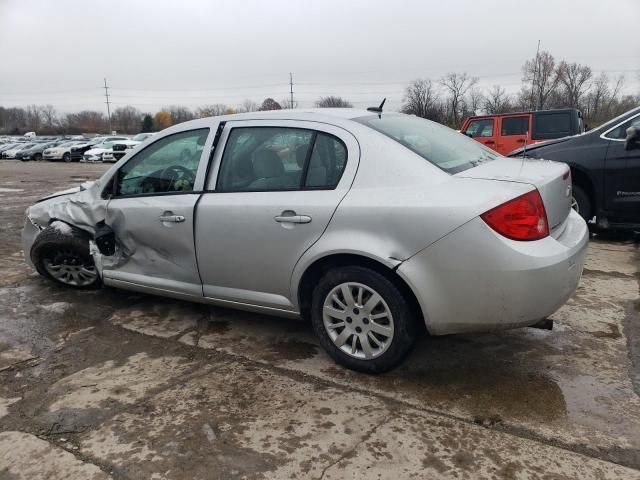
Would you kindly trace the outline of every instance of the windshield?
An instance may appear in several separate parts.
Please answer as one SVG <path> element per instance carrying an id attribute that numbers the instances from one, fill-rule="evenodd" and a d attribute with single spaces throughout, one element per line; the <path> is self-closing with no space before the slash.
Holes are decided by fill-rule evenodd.
<path id="1" fill-rule="evenodd" d="M 132 140 L 137 141 L 142 141 L 149 137 L 151 135 L 147 133 L 140 133 L 133 137 Z"/>
<path id="2" fill-rule="evenodd" d="M 435 122 L 413 116 L 397 114 L 385 114 L 357 118 L 353 120 L 367 126 L 391 138 L 427 160 L 448 173 L 455 174 L 496 158 L 498 154 L 477 142 L 458 132 Z"/>

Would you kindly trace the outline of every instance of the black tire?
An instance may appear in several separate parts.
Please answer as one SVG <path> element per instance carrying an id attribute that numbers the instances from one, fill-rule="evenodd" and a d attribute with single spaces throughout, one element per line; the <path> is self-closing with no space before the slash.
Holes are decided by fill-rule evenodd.
<path id="1" fill-rule="evenodd" d="M 36 161 L 39 162 L 43 160 L 43 157 L 41 153 L 35 153 L 33 158 L 35 162 Z"/>
<path id="2" fill-rule="evenodd" d="M 416 309 L 411 299 L 406 296 L 399 287 L 383 275 L 369 268 L 358 266 L 347 266 L 333 269 L 324 274 L 315 288 L 312 295 L 311 310 L 311 321 L 321 345 L 336 362 L 350 369 L 370 374 L 382 373 L 392 369 L 405 359 L 413 347 L 417 333 L 418 317 Z M 344 352 L 334 344 L 325 327 L 323 319 L 323 307 L 325 299 L 334 288 L 346 282 L 355 282 L 366 286 L 372 289 L 380 295 L 389 308 L 393 317 L 394 329 L 391 341 L 386 351 L 376 357 L 369 359 L 356 358 Z"/>
<path id="3" fill-rule="evenodd" d="M 20 157 L 20 159 L 22 162 L 26 162 L 30 160 L 23 158 L 25 157 Z"/>
<path id="4" fill-rule="evenodd" d="M 65 152 L 63 155 L 62 160 L 67 163 L 73 162 L 72 161 L 70 154 L 71 153 Z"/>
<path id="5" fill-rule="evenodd" d="M 60 256 L 60 252 L 70 252 L 70 256 L 77 259 L 78 264 L 95 270 L 95 266 L 89 250 L 89 235 L 85 232 L 73 227 L 60 229 L 50 226 L 41 232 L 36 238 L 30 252 L 31 259 L 39 274 L 43 276 L 51 279 L 62 285 L 80 289 L 97 288 L 101 284 L 99 276 L 96 273 L 94 282 L 80 285 L 75 285 L 66 283 L 51 275 L 47 268 L 45 263 L 47 260 L 52 261 Z"/>
<path id="6" fill-rule="evenodd" d="M 574 184 L 572 187 L 572 191 L 573 201 L 575 201 L 574 209 L 587 221 L 591 220 L 593 214 L 591 202 L 588 196 L 583 189 L 579 186 Z"/>

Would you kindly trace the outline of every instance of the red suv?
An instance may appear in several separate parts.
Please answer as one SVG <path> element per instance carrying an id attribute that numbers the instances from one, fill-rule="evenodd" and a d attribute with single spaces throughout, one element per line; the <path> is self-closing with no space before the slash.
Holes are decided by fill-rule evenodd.
<path id="1" fill-rule="evenodd" d="M 543 141 L 582 133 L 585 129 L 581 112 L 575 109 L 560 109 L 556 110 L 548 110 L 469 117 L 464 121 L 461 132 L 503 155 L 526 145 Z"/>

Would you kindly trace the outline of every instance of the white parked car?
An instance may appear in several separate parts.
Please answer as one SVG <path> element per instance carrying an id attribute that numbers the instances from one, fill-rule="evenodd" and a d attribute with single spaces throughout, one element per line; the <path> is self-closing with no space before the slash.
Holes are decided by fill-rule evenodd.
<path id="1" fill-rule="evenodd" d="M 101 160 L 104 162 L 117 162 L 121 158 L 127 153 L 135 148 L 142 143 L 141 141 L 127 140 L 120 140 L 122 141 L 113 142 L 111 149 L 104 151 L 102 154 Z M 85 155 L 89 154 L 89 151 Z"/>
<path id="2" fill-rule="evenodd" d="M 58 160 L 63 160 L 67 162 L 71 161 L 70 152 L 71 147 L 81 142 L 78 141 L 70 141 L 61 144 L 55 147 L 49 148 L 43 151 L 43 159 L 51 161 Z"/>

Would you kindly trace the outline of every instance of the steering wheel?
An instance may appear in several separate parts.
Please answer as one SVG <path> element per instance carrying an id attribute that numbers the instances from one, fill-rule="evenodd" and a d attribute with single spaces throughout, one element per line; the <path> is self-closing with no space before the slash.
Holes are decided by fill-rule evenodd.
<path id="1" fill-rule="evenodd" d="M 166 168 L 162 171 L 161 177 L 169 182 L 167 187 L 167 191 L 176 190 L 189 190 L 192 188 L 195 181 L 195 174 L 190 170 L 180 165 L 173 165 Z M 179 185 L 184 182 L 188 183 L 189 188 L 183 188 Z"/>

